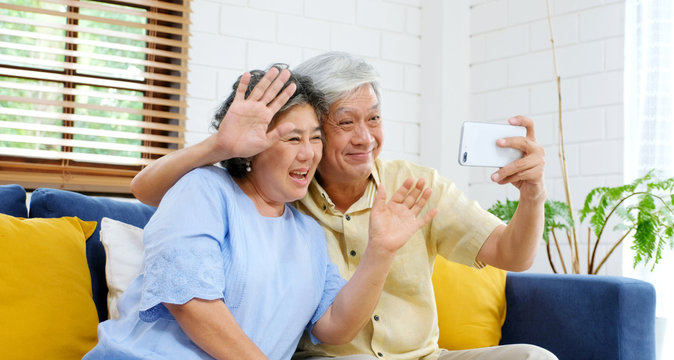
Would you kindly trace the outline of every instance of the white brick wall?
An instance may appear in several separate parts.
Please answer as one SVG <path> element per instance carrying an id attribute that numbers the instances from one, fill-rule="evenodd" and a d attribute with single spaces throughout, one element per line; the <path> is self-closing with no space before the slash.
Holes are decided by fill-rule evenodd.
<path id="1" fill-rule="evenodd" d="M 588 191 L 594 187 L 621 184 L 623 171 L 623 65 L 624 1 L 580 0 L 550 0 L 552 23 L 557 49 L 558 67 L 562 82 L 564 136 L 566 147 L 566 158 L 574 209 L 579 210 Z M 563 201 L 565 196 L 558 156 L 557 95 L 545 0 L 473 0 L 471 11 L 471 110 L 471 119 L 475 121 L 505 122 L 509 116 L 520 114 L 527 115 L 535 120 L 538 140 L 546 149 L 546 181 L 549 198 Z M 502 189 L 489 183 L 490 170 L 473 169 L 470 177 L 469 194 L 486 207 L 506 197 L 513 199 L 518 196 L 511 186 Z M 621 274 L 621 253 L 617 251 L 601 273 Z M 531 271 L 550 272 L 544 245 Z M 587 230 L 582 226 L 577 233 L 582 245 L 587 243 Z M 610 247 L 611 241 L 606 241 L 599 251 L 605 253 Z M 585 260 L 588 246 L 581 247 L 581 261 Z"/>
<path id="2" fill-rule="evenodd" d="M 421 0 L 342 0 L 338 1 L 328 0 L 194 0 L 192 4 L 192 14 L 188 108 L 187 143 L 192 145 L 208 136 L 210 120 L 215 109 L 231 93 L 231 85 L 242 72 L 254 68 L 265 68 L 275 62 L 284 62 L 292 67 L 312 56 L 327 50 L 347 51 L 364 57 L 376 65 L 381 74 L 384 100 L 384 116 L 387 120 L 383 157 L 419 160 L 420 91 Z"/>

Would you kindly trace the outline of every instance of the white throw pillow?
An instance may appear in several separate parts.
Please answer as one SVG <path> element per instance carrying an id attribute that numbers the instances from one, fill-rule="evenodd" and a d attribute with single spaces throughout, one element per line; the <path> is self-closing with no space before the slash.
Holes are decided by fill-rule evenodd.
<path id="1" fill-rule="evenodd" d="M 117 304 L 120 296 L 140 273 L 142 269 L 142 264 L 144 251 L 143 242 L 143 229 L 112 219 L 104 217 L 101 222 L 100 240 L 104 246 L 106 255 L 106 265 L 105 267 L 106 279 L 109 290 L 107 300 L 110 319 L 117 319 L 119 315 Z"/>

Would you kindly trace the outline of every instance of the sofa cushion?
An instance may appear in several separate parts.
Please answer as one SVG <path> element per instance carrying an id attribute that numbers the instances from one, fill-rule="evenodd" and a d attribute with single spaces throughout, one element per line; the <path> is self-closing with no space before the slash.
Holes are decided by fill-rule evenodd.
<path id="1" fill-rule="evenodd" d="M 156 209 L 136 201 L 125 201 L 107 198 L 87 196 L 79 193 L 57 189 L 39 188 L 31 194 L 29 218 L 50 218 L 66 216 L 75 216 L 88 221 L 97 221 L 99 225 L 86 243 L 86 255 L 91 276 L 93 297 L 98 312 L 99 322 L 108 319 L 107 302 L 107 295 L 108 291 L 105 276 L 105 250 L 99 239 L 100 221 L 104 216 L 143 228 Z"/>
<path id="2" fill-rule="evenodd" d="M 50 219 L 23 219 L 0 214 L 0 302 L 0 318 L 2 322 L 0 329 L 0 347 L 3 359 L 79 359 L 97 343 L 98 316 L 92 298 L 90 277 L 88 273 L 85 252 L 85 240 L 94 232 L 96 222 L 85 222 L 73 217 Z"/>
<path id="3" fill-rule="evenodd" d="M 656 360 L 655 317 L 656 311 L 656 292 L 653 285 L 644 281 L 620 276 L 557 274 L 508 273 L 506 295 L 508 303 L 508 318 L 503 327 L 502 345 L 522 343 L 538 345 L 552 352 L 560 359 L 609 359 L 632 360 Z"/>
<path id="4" fill-rule="evenodd" d="M 101 222 L 100 240 L 104 246 L 106 255 L 106 263 L 105 267 L 108 290 L 108 304 L 109 318 L 114 319 L 119 318 L 119 313 L 117 309 L 117 305 L 119 298 L 126 289 L 141 272 L 144 252 L 143 237 L 143 229 L 119 221 L 104 217 Z"/>
<path id="5" fill-rule="evenodd" d="M 506 310 L 505 289 L 507 272 L 496 268 L 488 266 L 479 270 L 475 268 L 452 262 L 437 256 L 432 276 L 438 313 L 438 317 L 440 332 L 439 344 L 441 348 L 452 350 L 459 350 L 492 346 L 498 345 L 501 338 L 501 328 L 505 320 Z"/>
<path id="6" fill-rule="evenodd" d="M 0 213 L 23 218 L 27 217 L 26 196 L 25 189 L 19 185 L 14 184 L 10 185 L 0 185 Z"/>

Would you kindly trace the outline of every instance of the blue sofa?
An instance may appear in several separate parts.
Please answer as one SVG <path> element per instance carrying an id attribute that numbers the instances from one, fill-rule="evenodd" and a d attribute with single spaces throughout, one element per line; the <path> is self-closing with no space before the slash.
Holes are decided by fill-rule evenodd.
<path id="1" fill-rule="evenodd" d="M 541 346 L 553 352 L 562 360 L 655 360 L 655 292 L 653 287 L 645 282 L 624 277 L 509 273 L 506 282 L 507 315 L 502 330 L 501 344 L 527 343 Z M 44 188 L 35 190 L 32 194 L 28 213 L 25 190 L 19 185 L 0 185 L 0 212 L 19 217 L 38 217 L 51 218 L 65 216 L 76 216 L 84 220 L 100 221 L 104 216 L 140 227 L 144 226 L 154 212 L 155 208 L 135 202 L 129 202 L 106 198 L 88 196 L 74 192 Z M 86 252 L 92 282 L 93 298 L 101 321 L 107 318 L 107 287 L 105 279 L 105 252 L 98 235 L 101 224 L 87 241 Z"/>

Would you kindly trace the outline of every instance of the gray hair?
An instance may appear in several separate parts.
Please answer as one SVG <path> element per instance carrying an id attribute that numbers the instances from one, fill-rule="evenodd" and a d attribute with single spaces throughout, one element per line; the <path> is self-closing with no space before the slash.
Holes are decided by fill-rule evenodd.
<path id="1" fill-rule="evenodd" d="M 294 68 L 294 73 L 310 77 L 313 81 L 316 88 L 323 92 L 328 103 L 331 104 L 349 95 L 358 88 L 363 85 L 369 83 L 372 87 L 379 102 L 382 102 L 379 82 L 380 76 L 371 64 L 346 52 L 330 51 L 311 58 L 303 62 Z"/>
<path id="2" fill-rule="evenodd" d="M 284 88 L 291 83 L 295 83 L 296 89 L 289 99 L 274 116 L 269 127 L 272 127 L 279 115 L 297 105 L 307 104 L 313 107 L 320 125 L 322 123 L 323 115 L 327 113 L 329 105 L 326 100 L 322 92 L 315 87 L 310 77 L 301 75 L 291 72 L 290 77 L 284 86 Z M 234 178 L 242 178 L 247 175 L 247 168 L 250 162 L 248 158 L 232 158 L 220 162 Z M 213 118 L 211 124 L 212 127 L 217 130 L 234 100 L 241 76 L 237 80 L 232 86 L 232 91 L 228 98 L 220 105 Z M 252 90 L 265 75 L 267 71 L 261 70 L 250 70 L 251 77 L 245 95 L 246 99 Z M 275 67 L 280 71 L 287 68 L 286 64 L 275 64 L 270 67 Z"/>

